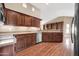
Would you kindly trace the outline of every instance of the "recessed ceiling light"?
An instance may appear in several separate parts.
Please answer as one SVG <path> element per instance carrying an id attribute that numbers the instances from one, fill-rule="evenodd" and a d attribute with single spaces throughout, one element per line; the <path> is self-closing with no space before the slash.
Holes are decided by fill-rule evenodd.
<path id="1" fill-rule="evenodd" d="M 36 9 L 32 7 L 32 11 L 34 12 L 35 10 Z"/>
<path id="2" fill-rule="evenodd" d="M 21 5 L 25 8 L 27 8 L 27 7 L 26 3 L 24 3 Z"/>

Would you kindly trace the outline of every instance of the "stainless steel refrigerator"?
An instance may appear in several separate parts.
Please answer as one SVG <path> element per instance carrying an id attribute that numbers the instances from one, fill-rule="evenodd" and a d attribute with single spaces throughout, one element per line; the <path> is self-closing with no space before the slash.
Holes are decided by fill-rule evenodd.
<path id="1" fill-rule="evenodd" d="M 75 6 L 75 14 L 73 19 L 72 22 L 71 29 L 72 27 L 71 34 L 71 39 L 73 44 L 74 42 L 74 54 L 75 56 L 79 56 L 79 3 L 76 3 Z"/>

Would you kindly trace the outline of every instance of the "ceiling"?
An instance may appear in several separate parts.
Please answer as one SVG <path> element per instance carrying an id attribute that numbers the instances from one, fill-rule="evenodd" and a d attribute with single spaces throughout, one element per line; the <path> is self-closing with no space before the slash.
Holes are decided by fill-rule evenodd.
<path id="1" fill-rule="evenodd" d="M 32 3 L 32 5 L 33 5 L 40 9 L 41 13 L 40 19 L 41 17 L 43 21 L 43 23 L 44 23 L 50 20 L 60 16 L 74 16 L 74 5 L 76 4 L 72 3 L 49 3 L 48 5 L 45 3 Z"/>

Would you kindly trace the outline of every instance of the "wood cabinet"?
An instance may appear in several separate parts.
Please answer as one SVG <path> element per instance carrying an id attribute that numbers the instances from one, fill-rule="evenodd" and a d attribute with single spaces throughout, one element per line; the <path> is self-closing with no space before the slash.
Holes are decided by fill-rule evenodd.
<path id="1" fill-rule="evenodd" d="M 63 38 L 63 33 L 55 32 L 43 32 L 42 34 L 42 38 L 43 42 L 62 42 Z"/>
<path id="2" fill-rule="evenodd" d="M 32 17 L 30 16 L 25 16 L 25 26 L 31 26 L 32 24 Z"/>
<path id="3" fill-rule="evenodd" d="M 36 34 L 34 33 L 30 34 L 21 34 L 15 35 L 15 36 L 17 40 L 16 44 L 14 45 L 16 45 L 15 50 L 16 48 L 16 52 L 20 51 L 29 47 L 33 45 L 35 45 L 36 39 Z"/>
<path id="4" fill-rule="evenodd" d="M 43 29 L 46 30 L 47 29 L 48 30 L 52 29 L 59 30 L 63 30 L 63 22 L 58 22 L 56 23 L 52 23 L 43 25 Z"/>
<path id="5" fill-rule="evenodd" d="M 14 45 L 9 45 L 1 47 L 0 48 L 0 56 L 11 56 L 15 55 Z"/>
<path id="6" fill-rule="evenodd" d="M 5 24 L 14 25 L 16 25 L 16 17 L 15 12 L 9 11 L 11 10 L 6 10 L 6 16 L 4 17 L 8 20 L 5 20 Z"/>
<path id="7" fill-rule="evenodd" d="M 40 21 L 41 19 L 28 15 L 18 12 L 5 8 L 5 18 L 6 18 L 4 23 L 8 25 L 21 26 L 36 27 L 40 27 Z"/>
<path id="8" fill-rule="evenodd" d="M 57 22 L 57 29 L 59 29 L 63 30 L 63 22 L 59 22 L 58 24 Z"/>
<path id="9" fill-rule="evenodd" d="M 35 27 L 40 27 L 40 20 L 39 22 L 40 19 L 33 17 L 32 18 L 32 26 Z M 37 21 L 37 19 L 38 19 L 38 20 Z"/>
<path id="10" fill-rule="evenodd" d="M 23 15 L 18 13 L 15 13 L 16 17 L 16 25 L 14 26 L 24 26 L 25 20 Z"/>

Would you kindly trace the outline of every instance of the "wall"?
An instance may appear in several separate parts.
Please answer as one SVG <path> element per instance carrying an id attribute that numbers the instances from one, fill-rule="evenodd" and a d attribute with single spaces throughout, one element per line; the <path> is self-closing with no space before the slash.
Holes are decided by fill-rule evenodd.
<path id="1" fill-rule="evenodd" d="M 23 4 L 22 6 L 23 3 L 5 3 L 5 7 L 19 12 L 33 16 L 38 17 L 39 19 L 40 15 L 40 10 L 34 6 L 28 3 L 26 3 L 27 8 L 23 7 Z M 32 6 L 35 10 L 36 11 L 32 11 Z"/>
<path id="2" fill-rule="evenodd" d="M 40 10 L 42 8 L 41 13 L 41 18 L 43 19 L 42 23 L 44 24 L 44 23 L 48 22 L 48 21 L 60 16 L 74 16 L 75 9 L 74 11 L 75 7 L 73 6 L 76 4 L 72 3 L 50 3 L 47 5 L 45 5 L 44 3 L 42 4 L 46 6 L 44 7 L 43 5 L 44 9 L 42 7 L 40 7 Z M 46 7 L 46 8 L 45 9 L 45 7 Z"/>
<path id="3" fill-rule="evenodd" d="M 65 43 L 64 47 L 65 45 L 67 50 L 68 49 L 72 54 L 72 56 L 74 51 L 73 48 L 74 46 L 71 40 L 71 26 L 72 18 L 74 17 L 72 17 L 67 16 L 63 18 L 64 20 L 63 33 L 63 42 Z"/>

